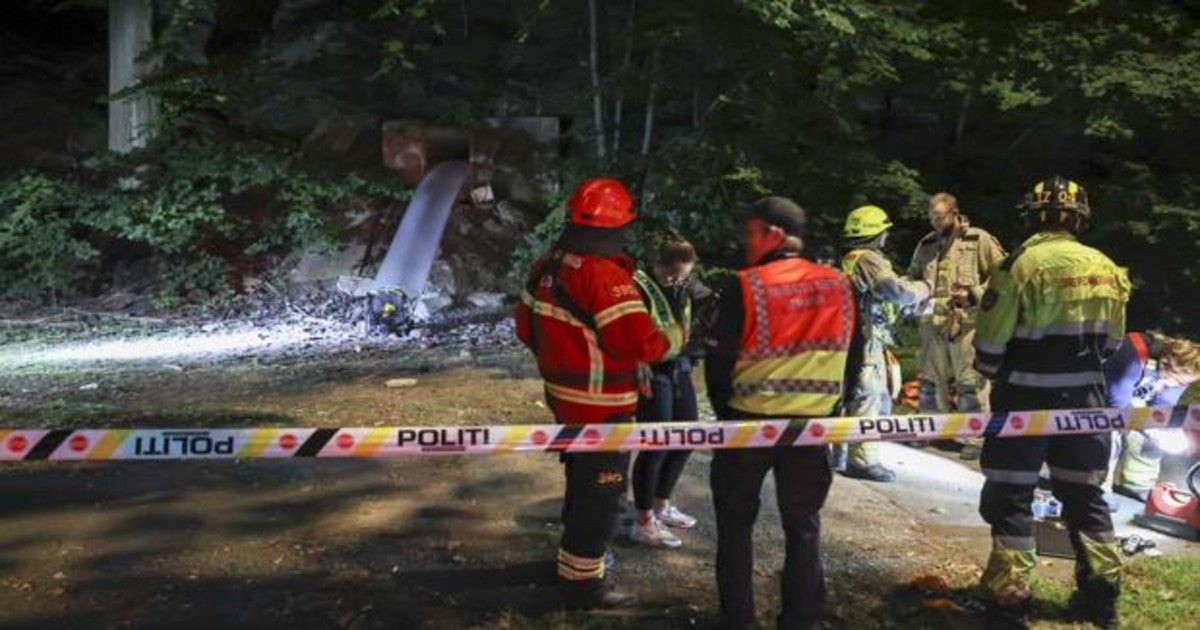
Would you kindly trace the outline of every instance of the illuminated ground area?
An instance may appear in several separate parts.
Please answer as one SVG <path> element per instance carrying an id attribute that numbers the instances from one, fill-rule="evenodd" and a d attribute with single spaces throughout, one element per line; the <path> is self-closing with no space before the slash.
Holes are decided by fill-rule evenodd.
<path id="1" fill-rule="evenodd" d="M 0 626 L 85 627 L 125 623 L 134 626 L 352 628 L 575 627 L 705 628 L 715 620 L 714 529 L 708 478 L 708 453 L 693 456 L 675 499 L 701 521 L 676 552 L 648 551 L 618 541 L 615 577 L 643 595 L 645 607 L 618 618 L 566 614 L 557 609 L 552 580 L 562 473 L 554 455 L 339 461 L 167 462 L 9 465 L 0 468 L 5 518 L 0 520 Z M 62 343 L 35 342 L 0 349 L 0 356 L 20 369 L 0 371 L 0 414 L 24 426 L 285 426 L 476 425 L 551 421 L 529 355 L 513 341 L 510 320 L 387 339 L 332 335 L 325 326 L 234 327 Z M 968 610 L 925 608 L 919 594 L 906 586 L 913 576 L 930 572 L 961 588 L 976 580 L 989 545 L 988 531 L 974 511 L 980 478 L 973 469 L 934 453 L 885 444 L 884 458 L 899 471 L 899 483 L 884 486 L 838 478 L 824 512 L 824 549 L 836 627 L 978 628 L 983 620 Z M 769 627 L 777 607 L 783 540 L 770 481 L 759 520 L 755 584 L 762 623 Z M 1200 565 L 1180 565 L 1181 584 L 1142 583 L 1127 596 L 1130 610 L 1199 601 L 1193 593 Z M 1073 563 L 1046 557 L 1039 571 L 1060 604 Z M 1035 628 L 1071 628 L 1051 604 Z M 1200 556 L 1200 545 L 1163 544 L 1174 559 Z M 414 387 L 387 387 L 397 376 L 417 380 Z M 1158 567 L 1156 558 L 1140 558 L 1140 566 Z"/>

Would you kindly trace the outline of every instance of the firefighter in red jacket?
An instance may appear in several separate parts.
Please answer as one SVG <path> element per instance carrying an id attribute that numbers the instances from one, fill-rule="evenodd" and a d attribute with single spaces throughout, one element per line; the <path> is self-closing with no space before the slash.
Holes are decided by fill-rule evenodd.
<path id="1" fill-rule="evenodd" d="M 745 236 L 747 266 L 723 289 L 705 366 L 708 395 L 720 419 L 759 417 L 823 417 L 837 414 L 846 391 L 852 391 L 862 358 L 863 342 L 858 326 L 852 285 L 842 272 L 801 258 L 805 212 L 789 199 L 771 196 L 753 205 Z M 777 498 L 785 535 L 785 563 L 781 583 L 783 603 L 777 626 L 785 630 L 820 628 L 826 591 L 819 547 L 820 513 L 832 480 L 825 446 L 792 447 L 798 433 L 789 427 L 774 449 L 725 449 L 714 452 L 710 477 L 717 522 L 717 574 L 722 628 L 747 628 L 756 626 L 753 597 L 753 534 L 764 476 L 773 468 Z"/>
<path id="2" fill-rule="evenodd" d="M 551 251 L 535 262 L 516 312 L 517 336 L 535 354 L 549 406 L 560 424 L 580 424 L 631 421 L 638 401 L 637 363 L 654 363 L 676 356 L 684 341 L 679 325 L 660 331 L 652 321 L 633 280 L 635 261 L 624 253 L 627 226 L 635 217 L 632 196 L 618 180 L 603 178 L 582 181 L 567 204 L 569 223 Z M 585 608 L 621 608 L 637 605 L 636 596 L 620 591 L 606 579 L 605 551 L 615 531 L 621 500 L 627 492 L 628 452 L 562 454 L 567 482 L 562 513 L 563 531 L 557 562 L 558 584 L 567 605 Z"/>

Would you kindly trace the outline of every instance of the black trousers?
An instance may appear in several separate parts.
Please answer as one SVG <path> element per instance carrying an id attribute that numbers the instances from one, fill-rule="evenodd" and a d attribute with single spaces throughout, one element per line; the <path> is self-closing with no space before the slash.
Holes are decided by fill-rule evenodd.
<path id="1" fill-rule="evenodd" d="M 566 487 L 562 511 L 563 531 L 560 546 L 561 550 L 582 559 L 598 560 L 604 556 L 605 550 L 615 533 L 622 499 L 628 490 L 629 453 L 575 453 L 562 455 L 566 480 Z M 564 560 L 560 557 L 559 576 L 565 578 Z"/>
<path id="2" fill-rule="evenodd" d="M 690 370 L 665 374 L 655 373 L 651 383 L 653 398 L 639 397 L 636 419 L 640 422 L 694 421 L 698 419 L 697 398 Z M 640 451 L 635 460 L 632 475 L 633 491 L 636 509 L 651 510 L 655 499 L 669 499 L 681 475 L 691 451 Z"/>
<path id="3" fill-rule="evenodd" d="M 985 438 L 980 462 L 986 477 L 980 500 L 980 514 L 991 527 L 994 539 L 1032 545 L 1034 530 L 1031 508 L 1038 475 L 1044 463 L 1049 467 L 1053 494 L 1062 502 L 1062 519 L 1066 524 L 1076 553 L 1075 578 L 1081 586 L 1092 577 L 1095 568 L 1080 535 L 1097 542 L 1114 541 L 1113 525 L 1101 485 L 1106 477 L 1111 449 L 1111 433 L 1019 438 Z"/>
<path id="4" fill-rule="evenodd" d="M 778 619 L 779 628 L 806 628 L 817 622 L 823 611 L 826 593 L 819 541 L 820 525 L 819 512 L 825 502 L 832 480 L 826 447 L 800 447 L 781 449 L 732 449 L 714 451 L 711 482 L 717 521 L 718 543 L 716 569 L 720 600 L 722 628 L 745 628 L 754 624 L 753 575 L 753 528 L 759 510 L 761 488 L 767 471 L 774 469 L 777 499 L 784 527 L 786 552 L 782 583 L 783 609 Z"/>
<path id="5" fill-rule="evenodd" d="M 1114 539 L 1113 526 L 1102 486 L 1107 475 L 1112 438 L 1110 433 L 1093 434 L 1016 438 L 985 438 L 980 464 L 986 479 L 981 493 L 979 513 L 992 529 L 994 548 L 1033 550 L 1034 546 L 1034 530 L 1031 506 L 1040 471 L 1044 463 L 1049 469 L 1053 493 L 1062 503 L 1062 519 L 1066 523 L 1076 554 L 1075 578 L 1081 587 L 1097 573 L 1110 573 L 1112 559 L 1088 554 L 1084 539 L 1093 544 L 1111 544 Z M 1001 382 L 994 385 L 990 400 L 992 409 L 999 412 L 1026 409 L 1066 409 L 1104 406 L 1104 391 L 1097 388 L 1035 388 L 1015 386 Z"/>

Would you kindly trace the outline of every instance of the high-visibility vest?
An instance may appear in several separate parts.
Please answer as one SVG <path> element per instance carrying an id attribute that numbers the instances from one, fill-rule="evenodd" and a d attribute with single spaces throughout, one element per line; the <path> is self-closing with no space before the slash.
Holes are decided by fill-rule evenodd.
<path id="1" fill-rule="evenodd" d="M 650 276 L 640 269 L 633 273 L 633 279 L 643 294 L 652 320 L 659 329 L 664 329 L 674 322 L 674 316 L 668 300 L 658 285 Z"/>
<path id="2" fill-rule="evenodd" d="M 847 278 L 837 270 L 796 257 L 789 257 L 743 270 L 738 274 L 745 313 L 742 341 L 733 376 L 734 393 L 728 404 L 735 409 L 756 414 L 784 416 L 818 416 L 832 414 L 842 396 L 848 351 L 856 323 L 853 289 Z"/>
<path id="3" fill-rule="evenodd" d="M 650 275 L 639 269 L 633 274 L 633 278 L 648 302 L 647 306 L 652 320 L 660 330 L 665 330 L 676 322 L 675 314 L 666 295 L 658 284 Z M 685 293 L 681 325 L 690 326 L 692 308 L 691 296 Z"/>

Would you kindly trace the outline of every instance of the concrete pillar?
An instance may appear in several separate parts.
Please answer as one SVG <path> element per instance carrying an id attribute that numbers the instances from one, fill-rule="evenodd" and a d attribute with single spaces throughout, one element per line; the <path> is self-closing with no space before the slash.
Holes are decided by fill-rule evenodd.
<path id="1" fill-rule="evenodd" d="M 139 58 L 152 44 L 152 0 L 109 0 L 109 94 L 115 94 L 138 83 L 148 68 L 146 63 Z M 151 99 L 145 97 L 127 98 L 109 101 L 108 147 L 112 151 L 123 153 L 146 145 L 153 120 L 154 108 Z"/>

